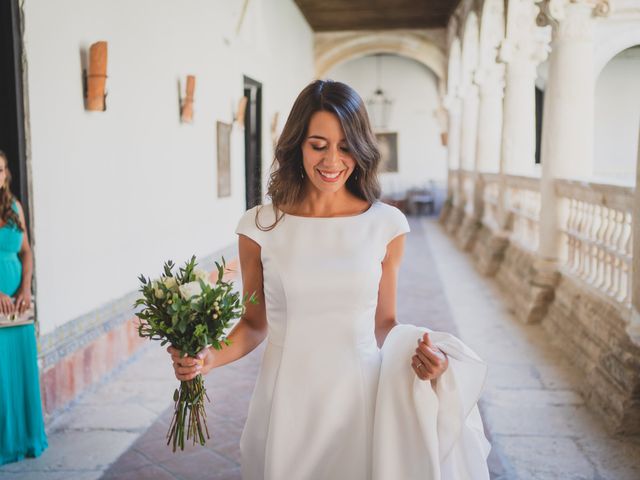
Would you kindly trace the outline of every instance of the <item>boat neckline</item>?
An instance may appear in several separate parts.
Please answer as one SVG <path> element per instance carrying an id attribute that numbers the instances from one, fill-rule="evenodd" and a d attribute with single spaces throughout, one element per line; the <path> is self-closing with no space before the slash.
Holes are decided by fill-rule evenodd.
<path id="1" fill-rule="evenodd" d="M 366 210 L 357 214 L 353 215 L 332 216 L 328 217 L 324 216 L 304 216 L 291 214 L 280 210 L 286 216 L 295 218 L 306 219 L 320 219 L 324 220 L 335 219 L 339 219 L 354 218 L 361 217 L 369 213 L 379 201 L 375 200 Z"/>

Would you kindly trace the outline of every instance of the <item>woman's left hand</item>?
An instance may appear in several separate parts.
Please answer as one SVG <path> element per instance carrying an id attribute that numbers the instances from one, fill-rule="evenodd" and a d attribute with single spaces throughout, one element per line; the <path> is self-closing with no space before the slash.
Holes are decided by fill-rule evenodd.
<path id="1" fill-rule="evenodd" d="M 436 380 L 448 368 L 448 358 L 441 350 L 432 344 L 428 332 L 425 332 L 422 338 L 418 339 L 418 346 L 416 349 L 416 353 L 412 358 L 412 367 L 418 377 L 422 380 Z"/>
<path id="2" fill-rule="evenodd" d="M 20 288 L 16 296 L 15 303 L 15 308 L 17 313 L 21 315 L 27 310 L 29 309 L 31 302 L 31 293 L 29 289 Z"/>

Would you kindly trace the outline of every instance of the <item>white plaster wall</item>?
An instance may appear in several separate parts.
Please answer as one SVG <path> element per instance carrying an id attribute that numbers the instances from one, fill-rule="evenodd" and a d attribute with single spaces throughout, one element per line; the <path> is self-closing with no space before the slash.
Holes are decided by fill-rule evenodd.
<path id="1" fill-rule="evenodd" d="M 424 186 L 430 180 L 434 180 L 441 185 L 445 183 L 447 174 L 446 149 L 440 143 L 440 127 L 434 113 L 439 105 L 437 85 L 437 77 L 425 66 L 413 60 L 395 55 L 383 55 L 381 62 L 381 88 L 394 102 L 389 119 L 388 131 L 398 133 L 398 173 L 381 173 L 380 178 L 384 194 L 399 193 L 413 186 Z M 377 86 L 377 69 L 375 56 L 366 56 L 342 64 L 329 72 L 326 78 L 347 83 L 356 90 L 365 101 L 372 95 Z"/>
<path id="2" fill-rule="evenodd" d="M 313 77 L 313 33 L 292 0 L 251 0 L 241 32 L 234 34 L 243 1 L 215 0 L 24 0 L 25 50 L 28 66 L 28 92 L 37 293 L 41 329 L 43 333 L 138 288 L 137 274 L 158 275 L 164 259 L 182 262 L 192 254 L 204 256 L 237 240 L 233 230 L 244 208 L 244 131 L 235 125 L 232 136 L 232 196 L 218 200 L 216 170 L 216 120 L 230 122 L 238 100 L 243 94 L 243 73 L 263 83 L 263 172 L 268 172 L 272 155 L 269 123 L 275 110 L 286 117 L 297 94 Z M 88 112 L 83 109 L 80 50 L 99 40 L 109 41 L 107 112 Z M 179 124 L 177 80 L 189 74 L 196 74 L 195 121 L 190 125 Z"/>
<path id="3" fill-rule="evenodd" d="M 601 72 L 596 82 L 595 111 L 595 139 L 594 176 L 599 180 L 620 183 L 634 184 L 638 146 L 638 130 L 640 126 L 640 59 L 640 47 L 634 47 L 621 52 L 608 63 Z"/>

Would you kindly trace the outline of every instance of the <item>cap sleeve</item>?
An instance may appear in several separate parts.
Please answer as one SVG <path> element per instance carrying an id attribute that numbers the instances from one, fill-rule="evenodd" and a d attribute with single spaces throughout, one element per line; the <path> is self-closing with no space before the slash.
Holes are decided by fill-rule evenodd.
<path id="1" fill-rule="evenodd" d="M 256 225 L 256 220 L 257 206 L 246 211 L 240 218 L 235 231 L 236 234 L 241 234 L 245 235 L 253 240 L 257 243 L 262 246 L 262 238 L 263 232 Z"/>
<path id="2" fill-rule="evenodd" d="M 395 206 L 389 205 L 389 210 L 386 223 L 387 224 L 386 233 L 386 241 L 388 243 L 396 237 L 402 234 L 410 232 L 410 227 L 407 219 L 404 213 Z"/>

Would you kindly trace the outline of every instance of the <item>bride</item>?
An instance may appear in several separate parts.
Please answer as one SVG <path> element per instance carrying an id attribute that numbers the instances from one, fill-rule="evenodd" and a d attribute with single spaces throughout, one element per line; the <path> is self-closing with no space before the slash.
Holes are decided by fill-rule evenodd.
<path id="1" fill-rule="evenodd" d="M 409 224 L 401 210 L 381 202 L 377 172 L 380 156 L 362 99 L 350 86 L 339 82 L 318 80 L 308 85 L 297 97 L 277 144 L 274 169 L 268 187 L 269 203 L 251 208 L 238 221 L 240 263 L 244 293 L 255 292 L 259 303 L 249 305 L 228 336 L 232 343 L 220 350 L 206 349 L 196 358 L 180 358 L 178 350 L 169 346 L 177 379 L 188 380 L 241 358 L 266 340 L 266 346 L 240 442 L 242 478 L 248 480 L 489 479 L 486 461 L 489 449 L 476 404 L 486 377 L 486 364 L 455 336 L 397 321 L 396 300 L 398 274 Z"/>

